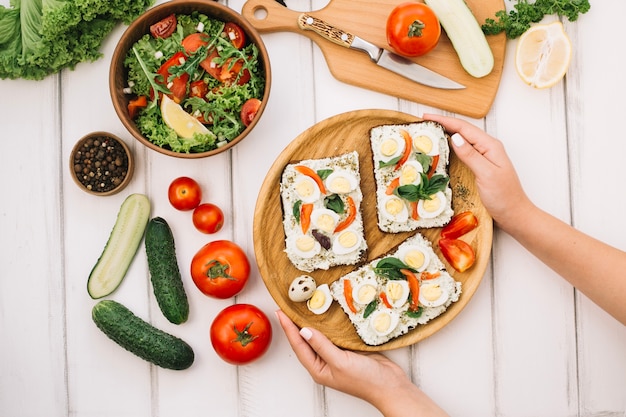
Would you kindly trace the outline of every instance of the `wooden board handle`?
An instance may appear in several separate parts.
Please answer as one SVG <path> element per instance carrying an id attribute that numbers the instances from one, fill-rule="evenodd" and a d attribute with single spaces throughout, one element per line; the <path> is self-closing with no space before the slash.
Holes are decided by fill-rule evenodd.
<path id="1" fill-rule="evenodd" d="M 300 29 L 297 23 L 297 19 L 300 12 L 294 11 L 283 6 L 274 0 L 249 0 L 242 6 L 242 14 L 260 33 L 267 33 L 284 31 L 295 32 L 299 32 Z"/>

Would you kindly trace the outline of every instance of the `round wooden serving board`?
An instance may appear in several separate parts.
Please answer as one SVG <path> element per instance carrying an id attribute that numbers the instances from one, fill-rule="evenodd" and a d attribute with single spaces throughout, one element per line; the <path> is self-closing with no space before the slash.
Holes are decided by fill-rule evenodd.
<path id="1" fill-rule="evenodd" d="M 284 252 L 285 244 L 280 186 L 281 175 L 287 164 L 306 159 L 315 159 L 339 155 L 356 150 L 359 154 L 361 186 L 364 197 L 361 207 L 368 247 L 367 258 L 369 262 L 392 250 L 414 233 L 410 232 L 394 234 L 383 233 L 378 228 L 372 154 L 370 147 L 369 132 L 372 127 L 387 124 L 399 124 L 421 121 L 414 116 L 390 110 L 361 110 L 338 115 L 318 123 L 301 134 L 286 147 L 271 167 L 262 185 L 255 209 L 253 230 L 256 259 L 263 280 L 270 293 L 280 308 L 300 327 L 314 327 L 325 333 L 336 345 L 347 349 L 365 351 L 382 351 L 411 345 L 431 335 L 443 327 L 455 317 L 470 300 L 482 279 L 490 257 L 493 230 L 491 218 L 480 201 L 472 172 L 452 154 L 449 167 L 455 214 L 469 209 L 478 217 L 479 227 L 461 238 L 475 248 L 477 262 L 467 272 L 459 273 L 446 263 L 436 243 L 440 234 L 440 229 L 425 229 L 419 231 L 433 243 L 433 248 L 454 278 L 462 283 L 462 294 L 458 302 L 452 304 L 444 314 L 398 338 L 379 346 L 368 346 L 361 340 L 347 316 L 335 301 L 324 315 L 315 315 L 308 310 L 306 304 L 292 302 L 288 296 L 288 288 L 294 278 L 305 273 L 295 268 Z M 329 284 L 358 266 L 339 266 L 326 270 L 318 270 L 308 274 L 315 278 L 318 285 L 325 283 Z"/>

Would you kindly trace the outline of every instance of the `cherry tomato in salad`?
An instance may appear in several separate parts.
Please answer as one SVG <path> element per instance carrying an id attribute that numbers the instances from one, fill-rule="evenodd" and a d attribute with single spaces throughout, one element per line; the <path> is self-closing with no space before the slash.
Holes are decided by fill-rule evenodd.
<path id="1" fill-rule="evenodd" d="M 387 41 L 394 51 L 401 55 L 409 57 L 414 57 L 423 55 L 432 50 L 438 43 L 441 33 L 441 27 L 438 18 L 430 7 L 423 3 L 411 2 L 406 2 L 400 4 L 394 8 L 388 17 L 386 25 L 386 31 Z"/>
<path id="2" fill-rule="evenodd" d="M 140 96 L 135 99 L 129 101 L 128 106 L 128 110 L 129 116 L 132 120 L 133 119 L 137 116 L 140 110 L 146 107 L 147 107 L 147 97 L 143 95 L 141 96 Z"/>
<path id="3" fill-rule="evenodd" d="M 208 87 L 207 83 L 203 80 L 198 80 L 191 83 L 190 86 L 189 96 L 194 97 L 202 98 L 204 99 L 208 93 Z"/>
<path id="4" fill-rule="evenodd" d="M 250 74 L 248 70 L 243 68 L 243 61 L 240 59 L 235 60 L 232 58 L 228 58 L 225 62 L 221 69 L 219 79 L 224 83 L 232 83 L 236 81 L 238 85 L 243 85 L 247 83 L 250 79 Z"/>
<path id="5" fill-rule="evenodd" d="M 198 32 L 189 35 L 184 38 L 181 43 L 184 50 L 189 55 L 197 51 L 201 47 L 207 45 L 210 38 L 207 34 Z"/>
<path id="6" fill-rule="evenodd" d="M 171 14 L 158 22 L 150 26 L 150 31 L 151 35 L 155 38 L 166 38 L 172 35 L 172 33 L 176 30 L 177 24 L 177 19 L 175 14 Z"/>
<path id="7" fill-rule="evenodd" d="M 200 204 L 202 197 L 202 192 L 200 186 L 194 179 L 184 176 L 175 179 L 171 182 L 168 191 L 168 198 L 172 206 L 177 209 L 183 211 L 187 211 L 195 209 Z"/>
<path id="8" fill-rule="evenodd" d="M 470 268 L 475 263 L 475 254 L 473 248 L 467 243 L 459 239 L 453 239 L 441 238 L 438 243 L 444 257 L 453 268 L 459 272 L 463 272 Z"/>
<path id="9" fill-rule="evenodd" d="M 250 270 L 250 264 L 244 250 L 233 242 L 226 240 L 211 241 L 202 247 L 193 257 L 191 263 L 191 277 L 198 289 L 205 295 L 221 299 L 227 299 L 239 293 L 245 286 L 249 278 Z"/>
<path id="10" fill-rule="evenodd" d="M 156 81 L 165 86 L 171 93 L 167 95 L 179 105 L 184 100 L 187 95 L 187 84 L 189 80 L 189 73 L 184 73 L 177 77 L 175 77 L 170 80 L 171 74 L 170 69 L 173 67 L 182 65 L 186 58 L 183 52 L 178 52 L 161 65 L 157 72 L 160 76 Z"/>
<path id="11" fill-rule="evenodd" d="M 245 45 L 246 41 L 246 37 L 245 33 L 241 27 L 235 23 L 231 22 L 225 23 L 224 30 L 223 30 L 226 34 L 228 38 L 231 42 L 237 49 L 241 49 Z"/>
<path id="12" fill-rule="evenodd" d="M 240 115 L 242 121 L 245 126 L 249 126 L 252 122 L 256 116 L 258 112 L 261 105 L 261 101 L 256 98 L 251 98 L 246 101 L 243 105 L 241 110 Z"/>
<path id="13" fill-rule="evenodd" d="M 210 332 L 211 343 L 217 354 L 226 362 L 235 365 L 244 365 L 256 360 L 266 353 L 271 343 L 272 337 L 272 328 L 268 317 L 256 306 L 249 304 L 235 304 L 225 308 L 216 316 L 211 325 Z"/>
<path id="14" fill-rule="evenodd" d="M 224 215 L 221 209 L 216 205 L 209 203 L 204 203 L 197 206 L 194 210 L 192 217 L 193 223 L 197 230 L 206 234 L 212 234 L 218 232 L 222 227 L 224 223 Z"/>

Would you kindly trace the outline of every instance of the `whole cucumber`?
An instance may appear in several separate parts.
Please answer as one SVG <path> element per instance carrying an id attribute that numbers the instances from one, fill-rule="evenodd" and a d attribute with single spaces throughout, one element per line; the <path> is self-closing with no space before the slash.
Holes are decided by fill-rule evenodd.
<path id="1" fill-rule="evenodd" d="M 188 369 L 194 361 L 194 351 L 186 342 L 155 327 L 140 318 L 123 305 L 113 300 L 101 300 L 92 308 L 92 318 L 98 328 L 119 345 L 137 356 L 158 366 L 169 369 L 178 370 Z"/>
<path id="2" fill-rule="evenodd" d="M 155 217 L 149 221 L 146 229 L 145 244 L 147 259 L 154 293 L 159 306 L 164 316 L 171 322 L 179 325 L 188 319 L 189 307 L 187 296 L 185 292 L 176 256 L 173 234 L 167 222 L 162 217 Z"/>

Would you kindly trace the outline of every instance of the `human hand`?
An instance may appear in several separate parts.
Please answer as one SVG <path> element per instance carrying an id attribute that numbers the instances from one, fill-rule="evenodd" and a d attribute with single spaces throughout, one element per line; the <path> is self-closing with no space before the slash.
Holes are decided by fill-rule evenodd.
<path id="1" fill-rule="evenodd" d="M 501 141 L 489 135 L 478 127 L 460 119 L 433 114 L 424 114 L 422 118 L 440 123 L 452 137 L 452 146 L 458 158 L 466 164 L 474 174 L 480 197 L 484 205 L 496 223 L 506 230 L 508 225 L 514 224 L 522 219 L 528 207 L 532 205 L 522 187 L 514 167 L 505 150 Z"/>
<path id="2" fill-rule="evenodd" d="M 383 413 L 386 417 L 406 415 L 406 410 L 411 410 L 413 416 L 446 416 L 447 414 L 413 384 L 401 368 L 382 354 L 374 353 L 357 353 L 338 348 L 318 330 L 306 327 L 301 330 L 280 310 L 276 314 L 288 340 L 297 357 L 316 383 L 335 389 L 367 401 Z"/>

